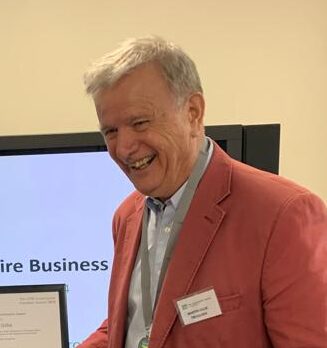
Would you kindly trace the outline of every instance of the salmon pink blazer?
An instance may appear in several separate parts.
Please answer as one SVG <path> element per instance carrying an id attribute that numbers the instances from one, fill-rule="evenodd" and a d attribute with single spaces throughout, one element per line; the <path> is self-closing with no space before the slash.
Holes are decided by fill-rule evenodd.
<path id="1" fill-rule="evenodd" d="M 167 271 L 154 316 L 149 348 L 327 348 L 327 211 L 324 203 L 306 189 L 278 176 L 255 169 L 232 159 L 216 145 L 208 167 L 200 182 L 181 230 Z M 124 348 L 129 286 L 140 241 L 142 216 L 144 207 L 144 195 L 134 191 L 121 205 L 116 212 L 113 223 L 113 236 L 115 243 L 115 252 L 109 292 L 109 315 L 101 327 L 78 347 L 83 348 Z M 175 300 L 207 288 L 214 288 L 222 311 L 222 315 L 185 326 L 181 324 L 175 306 Z"/>

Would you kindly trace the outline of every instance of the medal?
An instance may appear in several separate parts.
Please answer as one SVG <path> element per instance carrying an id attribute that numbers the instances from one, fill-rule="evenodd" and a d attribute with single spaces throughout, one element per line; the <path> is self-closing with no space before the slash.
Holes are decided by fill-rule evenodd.
<path id="1" fill-rule="evenodd" d="M 149 338 L 147 337 L 143 337 L 140 341 L 138 345 L 138 348 L 148 348 L 149 342 Z"/>

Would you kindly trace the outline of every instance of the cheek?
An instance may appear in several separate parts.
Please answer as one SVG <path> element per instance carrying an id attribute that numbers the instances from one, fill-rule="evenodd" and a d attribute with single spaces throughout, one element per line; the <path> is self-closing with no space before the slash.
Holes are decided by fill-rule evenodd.
<path id="1" fill-rule="evenodd" d="M 105 143 L 106 143 L 107 150 L 111 158 L 114 159 L 115 157 L 115 147 L 113 141 L 110 141 L 109 143 L 109 141 L 105 139 Z"/>
<path id="2" fill-rule="evenodd" d="M 108 151 L 108 153 L 111 159 L 122 169 L 123 169 L 117 157 L 113 148 L 112 147 L 108 148 L 110 147 L 107 147 Z"/>
<path id="3" fill-rule="evenodd" d="M 159 155 L 159 160 L 162 165 L 170 167 L 173 166 L 177 166 L 179 161 L 184 157 L 184 153 L 187 151 L 188 145 L 185 136 L 182 132 L 176 132 L 176 130 L 172 130 L 169 132 L 161 133 L 160 136 L 161 141 L 156 144 L 156 149 Z"/>
<path id="4" fill-rule="evenodd" d="M 108 153 L 111 159 L 115 161 L 115 157 L 112 151 L 108 148 L 107 147 Z"/>

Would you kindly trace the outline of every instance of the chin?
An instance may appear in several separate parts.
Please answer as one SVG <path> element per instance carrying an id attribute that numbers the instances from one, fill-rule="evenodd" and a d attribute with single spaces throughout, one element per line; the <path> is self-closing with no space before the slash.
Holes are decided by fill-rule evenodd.
<path id="1" fill-rule="evenodd" d="M 150 189 L 152 188 L 145 187 L 141 185 L 138 185 L 133 183 L 136 190 L 143 194 L 143 195 L 147 196 L 154 197 L 153 192 L 154 194 L 154 190 Z"/>
<path id="2" fill-rule="evenodd" d="M 160 199 L 163 197 L 166 197 L 160 191 L 154 188 L 153 189 L 149 188 L 147 188 L 140 186 L 136 186 L 135 184 L 135 188 L 141 193 L 146 196 L 147 196 Z"/>

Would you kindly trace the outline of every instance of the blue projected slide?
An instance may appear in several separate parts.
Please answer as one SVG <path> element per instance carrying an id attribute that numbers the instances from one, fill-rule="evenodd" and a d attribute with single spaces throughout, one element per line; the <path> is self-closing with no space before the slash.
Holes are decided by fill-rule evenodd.
<path id="1" fill-rule="evenodd" d="M 0 285 L 11 285 L 63 283 L 67 284 L 67 294 L 70 347 L 75 347 L 89 334 L 94 331 L 107 315 L 107 294 L 113 256 L 111 225 L 112 216 L 117 206 L 134 188 L 105 152 L 93 152 L 91 153 L 35 155 L 9 156 L 0 156 Z"/>

